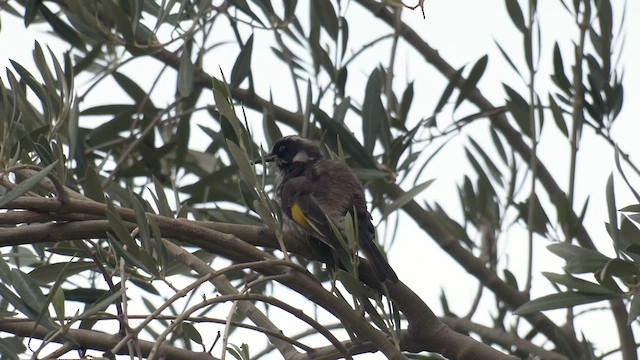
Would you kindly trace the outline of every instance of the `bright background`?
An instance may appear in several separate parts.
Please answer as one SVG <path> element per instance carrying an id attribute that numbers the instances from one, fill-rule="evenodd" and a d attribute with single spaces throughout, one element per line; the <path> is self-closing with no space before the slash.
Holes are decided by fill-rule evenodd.
<path id="1" fill-rule="evenodd" d="M 484 95 L 495 105 L 503 105 L 505 96 L 502 82 L 521 92 L 526 87 L 506 64 L 493 41 L 501 44 L 526 74 L 522 53 L 522 37 L 512 24 L 505 9 L 504 1 L 490 0 L 429 0 L 425 2 L 427 19 L 423 19 L 419 10 L 403 12 L 403 20 L 409 24 L 454 67 L 470 66 L 485 54 L 489 54 L 489 64 L 479 86 Z M 400 232 L 389 254 L 389 260 L 401 279 L 425 299 L 437 314 L 441 312 L 439 296 L 444 289 L 452 311 L 464 314 L 477 289 L 476 281 L 446 256 L 433 241 L 421 238 L 425 234 L 408 219 L 402 219 Z M 628 2 L 614 1 L 614 30 L 619 28 L 623 10 L 627 12 L 622 35 L 625 39 L 619 61 L 620 69 L 624 71 L 625 103 L 612 132 L 621 149 L 631 154 L 631 160 L 640 158 L 640 149 L 638 145 L 640 104 L 637 100 L 640 93 L 640 1 L 633 0 Z M 585 223 L 600 251 L 612 256 L 612 244 L 603 224 L 607 219 L 605 184 L 610 173 L 616 171 L 612 149 L 589 130 L 583 132 L 584 141 L 579 156 L 576 208 L 591 197 Z M 396 91 L 402 91 L 407 82 L 414 81 L 416 97 L 409 117 L 416 119 L 429 116 L 448 81 L 440 75 L 401 42 L 396 59 Z M 536 87 L 542 94 L 552 87 L 549 75 L 552 71 L 551 55 L 556 39 L 564 50 L 565 70 L 569 67 L 572 54 L 567 50 L 578 35 L 571 17 L 556 1 L 540 1 L 539 6 L 539 19 L 542 29 L 542 49 L 539 75 L 536 79 Z M 0 14 L 0 68 L 10 67 L 9 58 L 29 69 L 36 69 L 31 57 L 34 41 L 49 45 L 55 53 L 60 54 L 69 47 L 54 38 L 36 30 L 45 28 L 36 24 L 26 30 L 21 20 L 7 14 Z M 450 146 L 428 166 L 427 177 L 436 180 L 421 196 L 429 202 L 436 201 L 456 215 L 459 202 L 456 188 L 467 165 L 463 149 L 465 137 L 456 138 L 461 146 Z M 269 36 L 257 32 L 254 41 L 253 69 L 261 78 L 256 83 L 258 91 L 273 93 L 275 102 L 282 99 L 294 99 L 288 74 L 284 82 L 279 63 L 270 64 L 266 56 L 262 62 L 260 55 L 261 41 L 268 41 Z M 538 150 L 543 162 L 564 188 L 568 182 L 568 142 L 554 127 L 551 117 L 547 116 L 545 130 Z M 614 323 L 608 313 L 595 311 L 578 318 L 579 329 L 602 350 L 607 351 L 618 346 Z M 357 4 L 350 2 L 347 14 L 350 26 L 350 38 L 364 43 L 390 31 L 386 26 L 361 10 Z M 369 49 L 368 55 L 359 59 L 363 71 L 350 73 L 347 93 L 360 94 L 372 69 L 380 64 L 387 65 L 390 40 Z M 518 276 L 524 276 L 526 269 L 526 233 L 512 232 L 499 250 L 505 264 Z M 536 237 L 534 270 L 562 273 L 563 262 L 545 249 L 549 242 Z M 116 84 L 107 82 L 80 106 L 86 108 L 118 98 L 128 99 Z M 229 75 L 235 58 L 208 61 L 204 70 L 219 77 L 218 66 Z M 616 181 L 617 207 L 636 203 L 622 182 Z M 144 68 L 134 63 L 125 67 L 128 72 L 135 72 L 138 78 L 148 76 L 150 83 L 157 72 L 155 68 Z M 554 292 L 548 283 L 538 280 L 533 286 L 533 296 L 537 297 Z M 461 106 L 455 114 L 442 115 L 458 119 L 474 111 L 473 107 Z M 260 117 L 249 117 L 250 125 L 256 130 L 261 129 Z M 551 311 L 546 314 L 555 319 L 564 319 L 564 311 Z M 480 310 L 474 319 L 490 320 L 488 314 Z M 86 85 L 78 81 L 77 86 L 81 93 Z M 290 109 L 296 109 L 293 100 Z M 381 214 L 374 214 L 375 221 Z"/>

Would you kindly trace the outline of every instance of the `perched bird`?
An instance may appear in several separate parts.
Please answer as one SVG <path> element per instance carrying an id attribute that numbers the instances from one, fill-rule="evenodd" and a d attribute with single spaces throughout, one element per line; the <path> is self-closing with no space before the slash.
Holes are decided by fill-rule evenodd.
<path id="1" fill-rule="evenodd" d="M 363 187 L 351 169 L 344 163 L 324 158 L 319 148 L 313 141 L 297 136 L 287 136 L 276 141 L 270 153 L 263 158 L 254 160 L 255 163 L 268 162 L 275 162 L 278 170 L 278 178 L 276 186 L 276 194 L 285 215 L 284 229 L 302 236 L 311 234 L 333 249 L 341 249 L 340 244 L 330 224 L 344 233 L 344 216 L 350 212 L 358 226 L 359 246 L 370 262 L 377 278 L 383 283 L 386 279 L 397 283 L 398 277 L 378 248 L 375 241 L 375 231 L 367 205 Z"/>

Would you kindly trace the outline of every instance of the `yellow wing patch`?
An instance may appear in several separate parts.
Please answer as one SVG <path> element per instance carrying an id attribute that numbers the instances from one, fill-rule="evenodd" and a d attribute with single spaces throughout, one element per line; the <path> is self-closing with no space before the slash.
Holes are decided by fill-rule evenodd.
<path id="1" fill-rule="evenodd" d="M 316 233 L 318 235 L 322 236 L 322 234 L 313 223 L 309 221 L 309 220 L 300 206 L 296 201 L 291 207 L 291 216 L 294 221 L 299 225 L 306 229 L 307 231 Z"/>

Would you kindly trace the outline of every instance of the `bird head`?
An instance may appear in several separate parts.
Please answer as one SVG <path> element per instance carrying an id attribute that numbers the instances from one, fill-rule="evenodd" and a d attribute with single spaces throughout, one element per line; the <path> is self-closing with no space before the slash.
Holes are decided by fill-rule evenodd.
<path id="1" fill-rule="evenodd" d="M 276 141 L 270 153 L 263 157 L 254 160 L 254 163 L 273 162 L 275 161 L 280 170 L 285 170 L 293 165 L 310 164 L 323 158 L 319 148 L 313 141 L 296 135 L 290 135 L 282 138 Z"/>

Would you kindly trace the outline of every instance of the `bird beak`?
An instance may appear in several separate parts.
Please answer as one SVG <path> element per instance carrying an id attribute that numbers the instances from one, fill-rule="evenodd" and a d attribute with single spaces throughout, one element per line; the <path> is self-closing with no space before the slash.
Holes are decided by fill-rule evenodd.
<path id="1" fill-rule="evenodd" d="M 252 164 L 264 164 L 275 161 L 276 160 L 276 156 L 272 154 L 271 154 L 264 155 L 266 156 L 255 158 L 257 159 L 252 160 Z"/>

